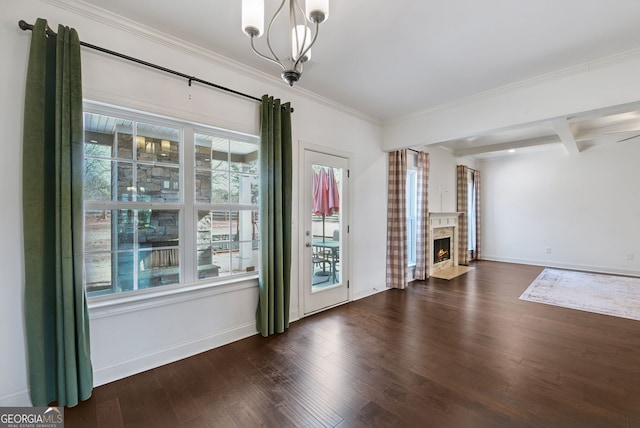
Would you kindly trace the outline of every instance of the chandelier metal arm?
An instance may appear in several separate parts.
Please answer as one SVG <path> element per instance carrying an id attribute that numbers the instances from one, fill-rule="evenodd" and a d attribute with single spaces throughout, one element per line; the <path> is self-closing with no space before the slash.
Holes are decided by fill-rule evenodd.
<path id="1" fill-rule="evenodd" d="M 278 64 L 285 70 L 286 68 L 281 61 L 273 49 L 271 45 L 270 40 L 271 31 L 273 24 L 281 12 L 285 4 L 286 0 L 282 0 L 282 1 L 276 12 L 270 21 L 267 30 L 266 34 L 266 38 L 267 46 L 273 57 L 272 61 L 274 61 Z"/>
<path id="2" fill-rule="evenodd" d="M 255 36 L 251 36 L 251 45 L 253 52 L 259 56 L 260 57 L 277 65 L 281 67 L 283 71 L 287 69 L 286 68 L 277 58 L 275 59 L 267 56 L 258 51 L 255 46 L 254 43 Z"/>
<path id="3" fill-rule="evenodd" d="M 295 69 L 297 68 L 299 64 L 304 64 L 304 63 L 300 61 L 302 60 L 315 43 L 318 36 L 319 30 L 319 26 L 320 26 L 318 22 L 315 23 L 316 26 L 314 35 L 309 45 L 299 56 L 298 54 L 298 58 L 295 63 L 293 68 Z M 305 32 L 304 38 L 306 39 L 306 29 Z"/>

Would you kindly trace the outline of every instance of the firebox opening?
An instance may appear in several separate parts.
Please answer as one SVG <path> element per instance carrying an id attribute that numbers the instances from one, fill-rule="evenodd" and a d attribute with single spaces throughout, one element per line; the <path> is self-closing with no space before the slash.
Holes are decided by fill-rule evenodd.
<path id="1" fill-rule="evenodd" d="M 450 237 L 445 238 L 434 239 L 434 264 L 442 262 L 450 259 Z"/>

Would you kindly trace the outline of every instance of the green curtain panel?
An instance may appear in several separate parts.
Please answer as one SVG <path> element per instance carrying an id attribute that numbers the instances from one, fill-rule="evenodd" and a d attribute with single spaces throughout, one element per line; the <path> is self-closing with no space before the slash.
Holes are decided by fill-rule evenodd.
<path id="1" fill-rule="evenodd" d="M 289 103 L 281 105 L 280 100 L 266 95 L 262 97 L 261 112 L 260 159 L 260 223 L 261 263 L 259 285 L 259 299 L 256 317 L 257 330 L 265 337 L 277 333 L 283 333 L 289 324 L 291 252 L 291 238 L 292 166 L 291 108 Z"/>
<path id="2" fill-rule="evenodd" d="M 92 395 L 93 379 L 90 355 L 89 322 L 83 282 L 82 250 L 83 244 L 82 231 L 83 140 L 80 42 L 75 30 L 59 25 L 57 35 L 47 31 L 47 20 L 38 19 L 33 29 L 28 66 L 25 99 L 23 154 L 23 209 L 25 276 L 24 300 L 30 394 L 34 406 L 45 406 L 54 402 L 61 406 L 74 406 Z"/>

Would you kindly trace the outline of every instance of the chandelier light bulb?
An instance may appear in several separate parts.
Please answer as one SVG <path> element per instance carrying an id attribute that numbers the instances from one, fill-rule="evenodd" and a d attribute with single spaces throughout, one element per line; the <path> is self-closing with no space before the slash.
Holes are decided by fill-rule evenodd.
<path id="1" fill-rule="evenodd" d="M 292 28 L 292 39 L 291 43 L 292 51 L 291 57 L 295 60 L 299 59 L 301 53 L 310 46 L 311 42 L 311 37 L 312 31 L 305 25 L 298 25 L 294 28 Z M 311 50 L 309 49 L 305 54 L 305 55 L 301 57 L 300 62 L 305 62 L 311 59 Z M 300 42 L 303 46 L 302 48 L 298 47 Z"/>
<path id="2" fill-rule="evenodd" d="M 309 21 L 313 23 L 321 23 L 327 20 L 329 15 L 329 0 L 306 0 L 306 15 Z"/>
<path id="3" fill-rule="evenodd" d="M 250 37 L 258 37 L 262 35 L 264 31 L 264 0 L 242 0 L 242 31 Z"/>

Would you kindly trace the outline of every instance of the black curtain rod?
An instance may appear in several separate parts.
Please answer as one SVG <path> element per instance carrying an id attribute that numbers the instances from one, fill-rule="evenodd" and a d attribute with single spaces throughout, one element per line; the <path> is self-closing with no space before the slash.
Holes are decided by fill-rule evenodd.
<path id="1" fill-rule="evenodd" d="M 193 81 L 194 82 L 213 87 L 217 89 L 231 93 L 256 101 L 261 102 L 262 99 L 231 89 L 206 81 L 196 77 L 192 76 L 161 66 L 110 50 L 84 42 L 80 41 L 81 46 L 96 50 L 110 55 L 152 68 L 177 76 L 187 79 L 190 87 Z M 21 19 L 18 24 L 19 28 L 25 31 L 29 30 L 33 30 L 33 25 Z M 47 31 L 55 35 L 55 33 L 47 25 Z M 294 111 L 292 107 L 291 111 Z"/>

